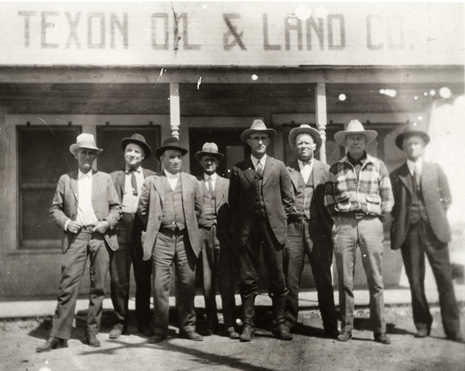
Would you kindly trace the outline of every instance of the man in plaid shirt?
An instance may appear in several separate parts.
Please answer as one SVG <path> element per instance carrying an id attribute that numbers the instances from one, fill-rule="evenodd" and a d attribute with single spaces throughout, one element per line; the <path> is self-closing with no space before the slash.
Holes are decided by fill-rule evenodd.
<path id="1" fill-rule="evenodd" d="M 365 150 L 366 144 L 376 138 L 378 132 L 371 130 L 365 130 L 359 120 L 352 120 L 345 131 L 340 131 L 335 134 L 334 139 L 340 145 L 348 148 L 348 154 L 331 166 L 329 180 L 325 188 L 325 205 L 334 220 L 333 236 L 334 251 L 339 283 L 340 309 L 342 318 L 341 333 L 338 337 L 338 341 L 349 341 L 352 336 L 354 317 L 354 301 L 353 288 L 356 247 L 360 245 L 363 266 L 367 277 L 370 295 L 370 315 L 373 328 L 375 341 L 385 344 L 390 344 L 390 340 L 386 333 L 386 325 L 384 315 L 384 305 L 382 268 L 383 240 L 383 221 L 389 214 L 394 204 L 392 190 L 388 172 L 384 163 L 380 160 L 367 154 Z"/>

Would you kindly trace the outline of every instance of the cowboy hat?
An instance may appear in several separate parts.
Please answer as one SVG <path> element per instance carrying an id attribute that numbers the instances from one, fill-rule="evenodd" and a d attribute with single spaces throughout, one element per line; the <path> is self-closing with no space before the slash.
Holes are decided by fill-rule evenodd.
<path id="1" fill-rule="evenodd" d="M 218 152 L 218 147 L 215 143 L 211 142 L 212 143 L 206 142 L 203 146 L 201 151 L 196 152 L 195 156 L 197 160 L 201 161 L 202 157 L 205 155 L 216 157 L 219 161 L 223 159 L 224 155 L 223 154 Z"/>
<path id="2" fill-rule="evenodd" d="M 250 128 L 245 130 L 241 133 L 240 138 L 242 141 L 246 143 L 250 135 L 257 132 L 266 133 L 268 134 L 270 139 L 272 139 L 276 136 L 277 132 L 273 129 L 267 129 L 264 122 L 260 119 L 255 119 L 257 120 L 254 120 Z"/>
<path id="3" fill-rule="evenodd" d="M 300 127 L 294 128 L 289 132 L 289 135 L 288 140 L 290 145 L 292 149 L 296 150 L 296 141 L 297 137 L 301 134 L 309 134 L 313 139 L 316 146 L 316 147 L 314 151 L 316 152 L 321 148 L 322 142 L 320 134 L 318 131 L 307 124 L 302 124 Z"/>
<path id="4" fill-rule="evenodd" d="M 366 138 L 366 143 L 369 143 L 377 137 L 377 132 L 373 130 L 365 130 L 359 120 L 351 120 L 348 125 L 346 130 L 336 132 L 334 135 L 334 139 L 338 144 L 342 146 L 346 146 L 346 139 L 348 135 L 364 135 Z"/>
<path id="5" fill-rule="evenodd" d="M 76 143 L 71 145 L 69 149 L 72 154 L 75 155 L 78 149 L 83 148 L 88 149 L 95 150 L 98 155 L 100 153 L 104 150 L 97 147 L 95 141 L 93 134 L 83 133 L 79 135 L 78 134 L 76 141 Z"/>
<path id="6" fill-rule="evenodd" d="M 167 150 L 179 150 L 183 156 L 188 152 L 188 150 L 182 147 L 181 147 L 179 139 L 175 137 L 168 137 L 163 140 L 162 146 L 158 147 L 155 152 L 156 157 L 161 157 L 162 154 Z"/>
<path id="7" fill-rule="evenodd" d="M 424 141 L 426 146 L 430 141 L 430 137 L 427 133 L 416 126 L 412 125 L 409 125 L 405 127 L 404 131 L 397 136 L 395 140 L 395 142 L 396 146 L 402 150 L 403 150 L 403 143 L 404 139 L 406 139 L 412 136 L 417 136 L 421 137 Z"/>
<path id="8" fill-rule="evenodd" d="M 133 143 L 139 145 L 144 150 L 145 158 L 149 157 L 151 153 L 151 148 L 147 143 L 145 139 L 145 137 L 140 134 L 134 133 L 131 137 L 123 138 L 121 141 L 121 147 L 124 152 L 126 148 L 126 147 L 129 143 Z"/>

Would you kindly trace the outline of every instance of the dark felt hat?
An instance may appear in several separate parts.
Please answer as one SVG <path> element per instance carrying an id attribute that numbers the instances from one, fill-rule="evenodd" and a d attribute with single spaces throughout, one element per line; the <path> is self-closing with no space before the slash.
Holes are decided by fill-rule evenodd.
<path id="1" fill-rule="evenodd" d="M 306 124 L 303 124 L 299 127 L 295 128 L 290 131 L 288 140 L 290 145 L 293 150 L 296 150 L 296 141 L 297 137 L 301 134 L 308 134 L 313 137 L 314 142 L 316 145 L 315 152 L 316 152 L 321 148 L 322 142 L 320 134 L 317 130 Z"/>
<path id="2" fill-rule="evenodd" d="M 134 143 L 138 145 L 143 148 L 145 154 L 145 158 L 148 158 L 151 154 L 151 148 L 148 144 L 145 139 L 145 137 L 140 134 L 134 133 L 131 137 L 125 138 L 121 140 L 121 147 L 124 152 L 126 148 L 126 146 L 130 143 Z"/>
<path id="3" fill-rule="evenodd" d="M 223 154 L 218 152 L 218 147 L 215 143 L 211 142 L 206 142 L 203 146 L 201 151 L 196 152 L 195 156 L 197 160 L 201 161 L 202 157 L 205 155 L 216 157 L 219 161 L 223 159 L 224 155 Z"/>
<path id="4" fill-rule="evenodd" d="M 188 152 L 188 150 L 182 147 L 178 138 L 174 137 L 168 137 L 163 140 L 162 146 L 158 147 L 155 152 L 156 157 L 161 157 L 161 155 L 167 150 L 171 150 L 169 149 L 175 150 L 179 150 L 183 156 Z"/>
<path id="5" fill-rule="evenodd" d="M 396 146 L 402 150 L 403 150 L 403 140 L 412 136 L 418 136 L 422 138 L 427 145 L 430 141 L 430 137 L 427 133 L 416 126 L 414 125 L 408 125 L 404 130 L 404 131 L 397 136 L 395 140 L 395 142 Z"/>

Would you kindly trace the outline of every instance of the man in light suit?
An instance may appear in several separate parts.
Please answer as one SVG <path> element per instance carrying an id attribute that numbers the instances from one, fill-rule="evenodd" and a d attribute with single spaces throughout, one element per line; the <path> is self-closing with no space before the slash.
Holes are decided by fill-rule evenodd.
<path id="1" fill-rule="evenodd" d="M 179 335 L 184 338 L 195 341 L 202 341 L 203 337 L 196 332 L 196 315 L 194 306 L 195 290 L 195 270 L 200 250 L 200 240 L 198 224 L 198 218 L 201 212 L 201 196 L 198 182 L 196 178 L 181 171 L 182 157 L 187 153 L 187 149 L 181 147 L 178 138 L 172 137 L 163 140 L 163 145 L 156 150 L 155 154 L 161 160 L 163 171 L 161 176 L 156 175 L 147 178 L 144 182 L 138 208 L 138 215 L 146 226 L 146 231 L 142 231 L 143 260 L 153 260 L 154 335 L 148 341 L 152 343 L 158 343 L 167 339 L 169 320 L 169 297 L 173 262 L 176 270 L 178 295 Z"/>
<path id="2" fill-rule="evenodd" d="M 288 241 L 284 250 L 284 270 L 286 277 L 286 285 L 289 291 L 286 303 L 286 322 L 291 329 L 295 326 L 298 318 L 298 297 L 300 281 L 306 255 L 309 259 L 318 294 L 319 307 L 326 336 L 330 338 L 336 338 L 339 334 L 337 327 L 337 314 L 335 309 L 331 271 L 333 248 L 331 238 L 332 220 L 324 205 L 324 189 L 329 177 L 329 165 L 314 158 L 314 153 L 320 149 L 322 143 L 319 132 L 308 125 L 304 124 L 297 128 L 292 129 L 289 134 L 289 145 L 299 158 L 287 167 L 294 187 L 295 201 L 294 210 L 289 217 L 288 230 Z"/>
<path id="3" fill-rule="evenodd" d="M 223 159 L 224 155 L 218 152 L 217 144 L 208 142 L 203 145 L 202 150 L 197 152 L 195 156 L 204 170 L 204 174 L 198 178 L 202 199 L 202 212 L 199 222 L 201 237 L 201 247 L 203 282 L 203 287 L 209 333 L 218 332 L 218 321 L 216 301 L 216 287 L 217 281 L 222 301 L 225 334 L 231 339 L 239 339 L 239 334 L 235 331 L 234 324 L 235 318 L 234 314 L 235 310 L 234 285 L 235 279 L 233 270 L 236 265 L 234 252 L 229 239 L 230 225 L 230 213 L 228 200 L 229 186 L 230 180 L 219 176 L 216 172 L 219 162 Z"/>
<path id="4" fill-rule="evenodd" d="M 127 333 L 128 321 L 128 310 L 131 261 L 133 265 L 136 287 L 136 317 L 138 330 L 146 336 L 152 336 L 150 324 L 151 317 L 150 305 L 152 262 L 142 260 L 142 248 L 140 240 L 143 225 L 136 213 L 142 186 L 144 179 L 156 173 L 141 166 L 142 161 L 150 157 L 151 149 L 142 135 L 134 133 L 131 137 L 122 139 L 121 148 L 124 154 L 125 169 L 110 173 L 121 203 L 122 215 L 118 224 L 117 233 L 119 249 L 111 254 L 110 268 L 111 288 L 111 297 L 116 318 L 116 322 L 109 335 L 109 339 L 116 339 L 123 333 Z"/>
<path id="5" fill-rule="evenodd" d="M 447 338 L 453 341 L 464 342 L 464 338 L 460 331 L 460 316 L 456 301 L 452 279 L 452 272 L 449 257 L 448 243 L 451 239 L 451 233 L 447 218 L 447 210 L 451 203 L 451 195 L 446 176 L 440 166 L 423 160 L 424 151 L 431 138 L 427 133 L 414 126 L 407 126 L 405 130 L 396 137 L 396 145 L 406 153 L 407 161 L 400 167 L 391 173 L 391 179 L 395 201 L 392 211 L 391 238 L 391 246 L 394 250 L 401 249 L 403 260 L 411 291 L 414 322 L 417 330 L 416 338 L 423 338 L 429 335 L 433 319 L 430 313 L 424 290 L 425 266 L 425 253 L 429 261 L 437 284 L 443 325 Z"/>
<path id="6" fill-rule="evenodd" d="M 264 260 L 268 270 L 270 295 L 273 303 L 273 334 L 280 339 L 285 340 L 293 339 L 285 322 L 285 304 L 287 291 L 283 269 L 283 248 L 287 238 L 287 218 L 293 209 L 294 197 L 291 180 L 287 170 L 282 162 L 266 155 L 266 150 L 276 133 L 275 129 L 267 129 L 263 121 L 258 119 L 252 123 L 251 128 L 242 132 L 240 139 L 251 147 L 251 156 L 233 167 L 230 180 L 229 201 L 234 227 L 233 246 L 239 250 L 240 260 L 240 289 L 243 307 L 243 317 L 244 325 L 240 339 L 243 342 L 251 341 L 255 332 L 254 315 L 254 301 L 258 291 L 258 274 L 260 249 L 262 249 Z"/>
<path id="7" fill-rule="evenodd" d="M 105 173 L 92 170 L 92 165 L 101 149 L 96 146 L 93 135 L 84 133 L 78 136 L 75 144 L 70 145 L 70 151 L 78 161 L 79 171 L 60 176 L 50 211 L 51 216 L 63 231 L 62 248 L 63 255 L 61 279 L 57 306 L 53 319 L 53 323 L 50 337 L 45 343 L 37 348 L 37 352 L 49 351 L 56 348 L 67 347 L 67 341 L 71 336 L 74 313 L 80 285 L 88 257 L 90 258 L 90 300 L 87 318 L 87 343 L 93 347 L 99 347 L 100 343 L 97 336 L 100 327 L 102 312 L 102 303 L 105 296 L 105 283 L 109 268 L 110 258 L 110 250 L 118 250 L 118 244 L 115 232 L 115 228 L 120 217 L 121 207 L 110 175 Z"/>

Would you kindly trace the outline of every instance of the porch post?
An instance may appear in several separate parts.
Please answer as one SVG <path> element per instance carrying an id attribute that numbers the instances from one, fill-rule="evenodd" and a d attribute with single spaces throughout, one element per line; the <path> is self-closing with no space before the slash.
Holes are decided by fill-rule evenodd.
<path id="1" fill-rule="evenodd" d="M 319 158 L 322 162 L 326 163 L 326 133 L 327 115 L 326 94 L 325 87 L 325 83 L 317 83 L 315 92 L 316 124 L 317 128 L 320 133 L 322 141 L 321 148 L 319 152 Z"/>
<path id="2" fill-rule="evenodd" d="M 171 136 L 179 138 L 180 120 L 180 106 L 179 87 L 179 83 L 171 82 L 170 85 L 170 124 Z"/>

